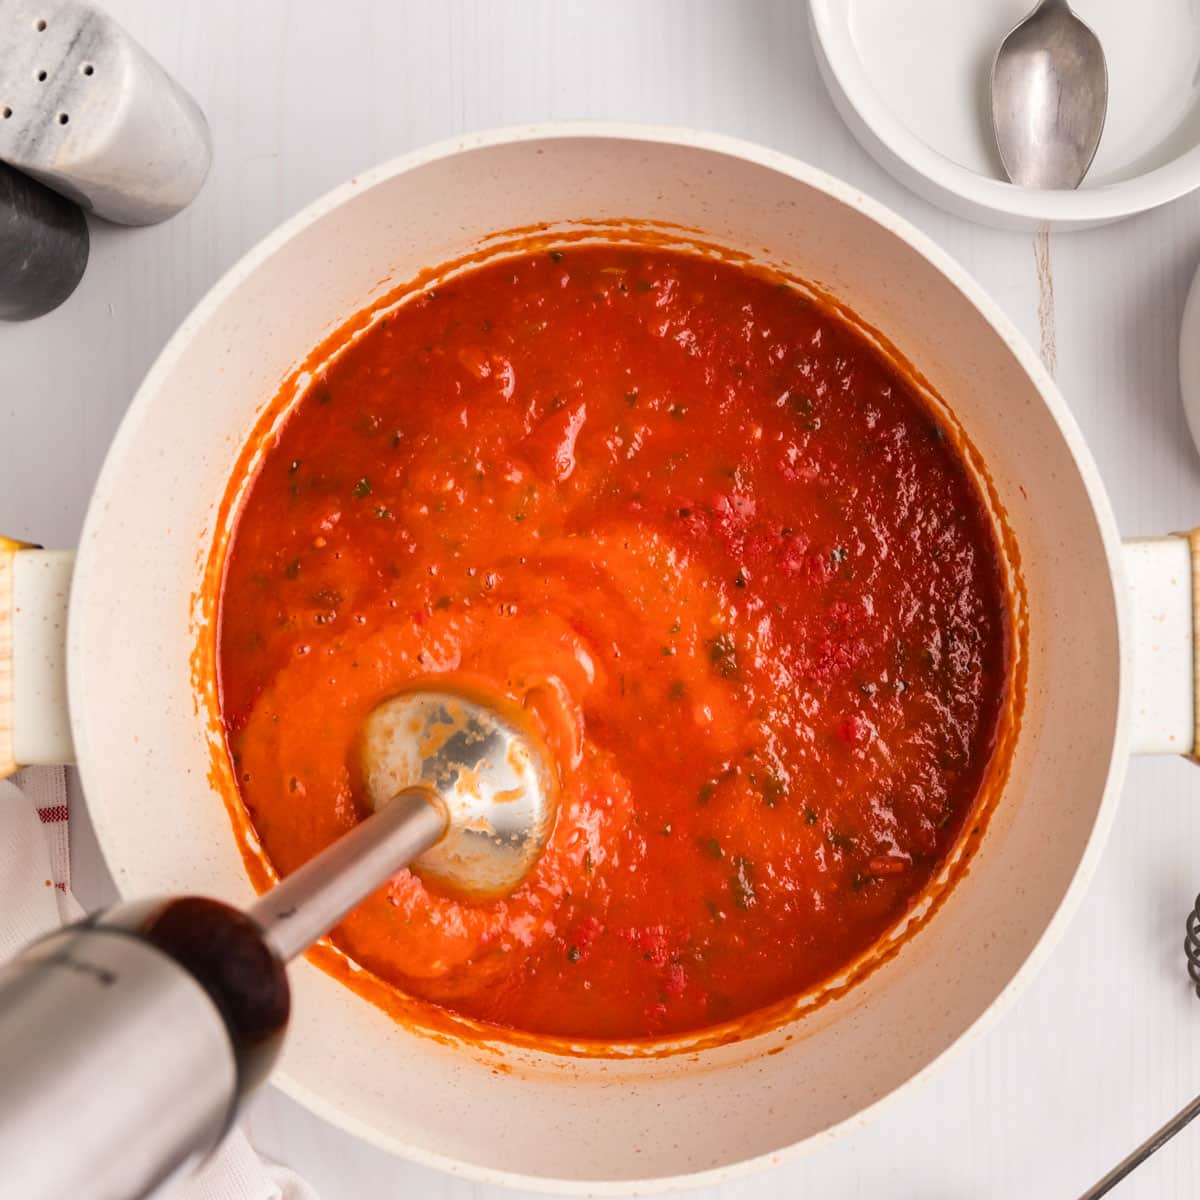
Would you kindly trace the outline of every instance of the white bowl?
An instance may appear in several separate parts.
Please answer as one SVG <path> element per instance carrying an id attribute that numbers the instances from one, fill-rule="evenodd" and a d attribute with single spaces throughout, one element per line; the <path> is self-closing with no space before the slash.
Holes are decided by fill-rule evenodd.
<path id="1" fill-rule="evenodd" d="M 1003 228 L 1068 230 L 1108 223 L 1160 205 L 1200 187 L 1200 98 L 1195 51 L 1200 42 L 1200 7 L 1190 0 L 1159 0 L 1143 9 L 1124 0 L 1075 0 L 1073 8 L 1099 36 L 1107 57 L 1110 87 L 1106 126 L 1095 161 L 1082 187 L 1074 192 L 1019 188 L 1005 181 L 992 133 L 989 96 L 990 66 L 1004 35 L 1033 8 L 1033 0 L 810 0 L 811 25 L 818 64 L 836 107 L 864 148 L 894 176 L 926 199 L 962 217 Z"/>

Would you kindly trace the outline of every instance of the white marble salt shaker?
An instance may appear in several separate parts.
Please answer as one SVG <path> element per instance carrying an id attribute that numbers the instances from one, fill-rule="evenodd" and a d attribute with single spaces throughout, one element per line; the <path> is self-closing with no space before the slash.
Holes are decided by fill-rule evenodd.
<path id="1" fill-rule="evenodd" d="M 148 225 L 174 215 L 193 199 L 205 179 L 212 155 L 208 126 L 197 104 L 119 25 L 95 5 L 78 0 L 3 0 L 0 10 L 0 159 L 36 178 L 100 216 L 125 225 Z"/>

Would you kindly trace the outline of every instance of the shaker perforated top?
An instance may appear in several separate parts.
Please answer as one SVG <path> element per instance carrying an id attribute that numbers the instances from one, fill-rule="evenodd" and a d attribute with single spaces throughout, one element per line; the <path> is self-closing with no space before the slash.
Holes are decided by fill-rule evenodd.
<path id="1" fill-rule="evenodd" d="M 0 14 L 0 160 L 37 179 L 97 215 L 122 224 L 145 226 L 175 215 L 193 199 L 205 179 L 212 156 L 208 126 L 198 105 L 120 25 L 95 5 L 75 0 L 4 0 Z"/>

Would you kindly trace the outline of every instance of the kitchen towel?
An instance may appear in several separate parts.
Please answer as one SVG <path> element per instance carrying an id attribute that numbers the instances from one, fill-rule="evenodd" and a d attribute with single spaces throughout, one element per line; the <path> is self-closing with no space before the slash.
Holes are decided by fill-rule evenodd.
<path id="1" fill-rule="evenodd" d="M 6 961 L 33 938 L 84 914 L 70 891 L 69 816 L 64 772 L 60 767 L 22 770 L 12 781 L 0 781 L 0 962 Z M 241 1132 L 234 1130 L 207 1164 L 165 1194 L 173 1200 L 317 1200 L 315 1191 L 292 1171 L 259 1158 Z"/>

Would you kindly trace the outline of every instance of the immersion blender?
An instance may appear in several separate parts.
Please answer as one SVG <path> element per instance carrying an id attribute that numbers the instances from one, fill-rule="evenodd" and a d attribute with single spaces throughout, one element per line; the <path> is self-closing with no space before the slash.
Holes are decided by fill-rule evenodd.
<path id="1" fill-rule="evenodd" d="M 394 697 L 369 714 L 362 740 L 363 781 L 373 814 L 262 896 L 245 913 L 216 900 L 190 897 L 124 903 L 36 941 L 0 971 L 0 1199 L 35 1200 L 139 1200 L 203 1160 L 230 1128 L 244 1099 L 269 1075 L 281 1048 L 291 1006 L 285 965 L 313 944 L 357 904 L 408 863 L 424 878 L 472 902 L 496 898 L 516 888 L 537 860 L 554 824 L 557 790 L 549 755 L 516 718 L 452 693 L 424 691 Z"/>

